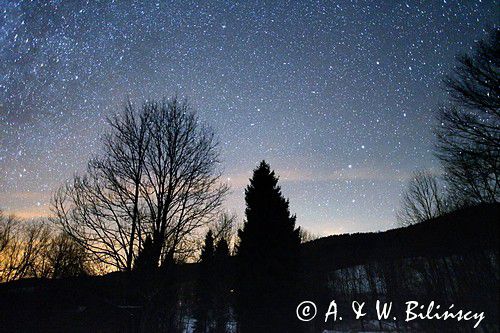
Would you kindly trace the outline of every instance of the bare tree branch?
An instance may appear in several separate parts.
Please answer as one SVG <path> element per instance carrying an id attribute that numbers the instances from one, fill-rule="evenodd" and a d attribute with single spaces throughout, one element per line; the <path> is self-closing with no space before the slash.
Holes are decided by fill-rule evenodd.
<path id="1" fill-rule="evenodd" d="M 180 255 L 182 245 L 192 232 L 210 221 L 220 206 L 228 187 L 220 182 L 218 143 L 212 130 L 201 123 L 186 101 L 181 102 L 174 98 L 168 101 L 145 103 L 138 112 L 128 103 L 123 114 L 109 119 L 111 130 L 104 138 L 104 154 L 91 158 L 85 176 L 75 176 L 53 196 L 53 208 L 56 223 L 80 245 L 104 263 L 121 270 L 131 270 L 133 263 L 143 249 L 146 237 L 150 236 L 152 249 L 147 251 L 153 257 L 146 260 L 157 263 L 174 255 Z"/>

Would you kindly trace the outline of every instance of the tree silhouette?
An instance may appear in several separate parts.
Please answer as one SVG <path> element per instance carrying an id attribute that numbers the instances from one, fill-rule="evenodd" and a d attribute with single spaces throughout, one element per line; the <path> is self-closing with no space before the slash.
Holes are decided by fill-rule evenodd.
<path id="1" fill-rule="evenodd" d="M 214 332 L 219 333 L 224 333 L 228 329 L 226 329 L 230 313 L 229 311 L 231 282 L 229 273 L 227 269 L 229 265 L 230 252 L 228 242 L 225 238 L 221 238 L 217 243 L 214 254 L 214 266 L 215 274 L 213 275 L 215 280 L 214 283 Z"/>
<path id="2" fill-rule="evenodd" d="M 194 312 L 196 320 L 195 328 L 195 332 L 226 332 L 226 328 L 229 317 L 229 290 L 230 286 L 228 270 L 229 249 L 228 242 L 222 237 L 215 246 L 214 238 L 212 230 L 209 230 L 206 235 L 200 258 L 200 267 L 197 286 L 197 297 L 196 307 Z"/>
<path id="3" fill-rule="evenodd" d="M 500 173 L 500 30 L 494 30 L 489 40 L 479 42 L 474 55 L 463 55 L 458 58 L 458 65 L 453 73 L 444 80 L 453 104 L 449 107 L 444 107 L 440 110 L 439 117 L 440 124 L 437 130 L 438 141 L 437 146 L 437 155 L 443 165 L 446 179 L 452 193 L 456 196 L 455 201 L 466 203 L 489 202 L 498 202 L 500 198 L 500 189 L 498 184 Z"/>
<path id="4" fill-rule="evenodd" d="M 153 266 L 154 268 L 154 262 L 152 262 L 153 258 L 154 258 L 153 253 L 153 247 L 152 240 L 150 235 L 147 235 L 142 247 L 142 250 L 138 255 L 135 261 L 134 268 L 137 271 L 141 272 L 145 272 L 150 271 Z"/>
<path id="5" fill-rule="evenodd" d="M 213 234 L 211 230 L 209 230 L 206 235 L 204 245 L 201 252 L 200 261 L 203 263 L 212 263 L 215 251 L 214 241 Z"/>
<path id="6" fill-rule="evenodd" d="M 47 252 L 47 259 L 50 270 L 50 276 L 53 278 L 62 278 L 92 274 L 92 270 L 89 263 L 89 259 L 87 254 L 82 246 L 76 242 L 68 235 L 64 233 L 60 233 L 53 238 Z"/>
<path id="7" fill-rule="evenodd" d="M 229 248 L 228 243 L 225 238 L 222 238 L 217 244 L 214 255 L 214 258 L 216 262 L 226 260 L 229 256 Z"/>
<path id="8" fill-rule="evenodd" d="M 103 143 L 103 153 L 92 158 L 83 176 L 76 176 L 55 193 L 52 204 L 56 223 L 70 236 L 101 262 L 120 270 L 131 270 L 137 256 L 141 256 L 141 265 L 148 264 L 153 268 L 170 261 L 177 255 L 186 256 L 184 246 L 189 244 L 194 230 L 207 224 L 217 212 L 228 187 L 220 182 L 218 142 L 213 131 L 201 122 L 187 102 L 173 99 L 160 102 L 151 101 L 144 104 L 140 110 L 135 110 L 129 103 L 121 115 L 111 118 L 109 122 L 111 128 Z M 146 245 L 147 236 L 152 243 Z M 146 254 L 152 258 L 144 258 Z"/>
<path id="9" fill-rule="evenodd" d="M 253 176 L 245 192 L 246 208 L 246 221 L 242 229 L 238 232 L 240 241 L 237 251 L 239 272 L 238 281 L 238 302 L 239 322 L 242 332 L 271 331 L 278 329 L 289 331 L 289 325 L 297 326 L 294 310 L 297 266 L 300 237 L 300 229 L 295 227 L 295 216 L 290 214 L 288 201 L 282 196 L 277 177 L 266 162 L 262 161 L 254 171 Z"/>
<path id="10" fill-rule="evenodd" d="M 55 233 L 45 219 L 29 221 L 20 219 L 12 215 L 6 217 L 0 209 L 0 282 L 3 282 L 26 278 L 61 278 L 72 277 L 94 273 L 94 268 L 89 257 L 84 248 L 65 233 Z"/>
<path id="11" fill-rule="evenodd" d="M 197 287 L 197 302 L 195 312 L 196 323 L 195 328 L 195 332 L 205 332 L 210 331 L 212 324 L 214 281 L 214 253 L 215 251 L 213 234 L 211 230 L 209 230 L 206 235 L 204 245 L 201 252 L 200 261 L 200 269 Z"/>
<path id="12" fill-rule="evenodd" d="M 406 226 L 422 222 L 444 214 L 448 209 L 447 204 L 443 190 L 438 184 L 437 178 L 428 171 L 417 171 L 413 173 L 405 191 L 402 196 L 401 207 L 396 215 L 398 222 L 401 226 Z"/>
<path id="13" fill-rule="evenodd" d="M 23 278 L 32 277 L 51 277 L 52 268 L 49 259 L 47 255 L 51 245 L 52 240 L 51 231 L 46 221 L 38 220 L 28 222 L 19 219 L 12 215 L 6 217 L 0 209 L 0 282 L 6 282 Z"/>

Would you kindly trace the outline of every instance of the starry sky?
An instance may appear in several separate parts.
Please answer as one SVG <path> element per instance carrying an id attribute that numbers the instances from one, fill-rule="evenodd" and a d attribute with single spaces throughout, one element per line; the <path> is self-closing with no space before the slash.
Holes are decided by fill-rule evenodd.
<path id="1" fill-rule="evenodd" d="M 283 193 L 290 199 L 291 210 L 297 214 L 297 223 L 318 234 L 384 230 L 394 226 L 401 191 L 412 171 L 427 168 L 439 173 L 439 166 L 432 153 L 435 108 L 447 98 L 440 81 L 453 67 L 456 54 L 470 50 L 476 40 L 486 37 L 488 28 L 497 27 L 500 15 L 497 1 L 246 1 L 35 1 L 17 2 L 0 0 L 0 208 L 27 218 L 47 215 L 52 191 L 74 173 L 82 171 L 90 155 L 100 150 L 100 137 L 106 130 L 106 117 L 121 111 L 127 97 L 134 102 L 177 95 L 185 96 L 220 136 L 225 178 L 232 188 L 225 206 L 244 219 L 244 188 L 259 160 L 266 159 L 279 175 Z"/>

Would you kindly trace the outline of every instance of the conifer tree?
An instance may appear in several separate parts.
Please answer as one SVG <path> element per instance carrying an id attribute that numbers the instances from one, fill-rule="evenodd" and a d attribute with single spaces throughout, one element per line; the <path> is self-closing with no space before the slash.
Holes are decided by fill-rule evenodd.
<path id="1" fill-rule="evenodd" d="M 204 245 L 202 249 L 201 254 L 200 261 L 205 264 L 210 262 L 213 260 L 214 254 L 214 241 L 213 234 L 211 230 L 209 230 L 206 235 Z"/>
<path id="2" fill-rule="evenodd" d="M 142 249 L 139 253 L 135 261 L 134 268 L 137 271 L 143 272 L 150 271 L 152 267 L 155 267 L 153 260 L 152 261 L 153 255 L 153 246 L 152 239 L 150 235 L 147 235 Z"/>
<path id="3" fill-rule="evenodd" d="M 297 274 L 300 238 L 300 229 L 295 227 L 296 216 L 290 214 L 288 200 L 284 198 L 278 185 L 278 178 L 266 162 L 262 161 L 255 171 L 245 192 L 246 208 L 246 221 L 242 229 L 238 233 L 240 240 L 237 253 L 239 271 L 238 290 L 238 301 L 239 321 L 242 332 L 269 331 L 278 329 L 290 331 L 287 325 L 298 326 L 294 320 L 295 292 L 297 284 Z"/>
<path id="4" fill-rule="evenodd" d="M 230 316 L 230 292 L 231 286 L 230 275 L 228 271 L 230 254 L 228 243 L 225 238 L 221 238 L 217 243 L 214 254 L 214 272 L 213 276 L 214 280 L 213 296 L 214 304 L 214 333 L 225 333 L 227 330 L 227 326 Z"/>
<path id="5" fill-rule="evenodd" d="M 217 261 L 222 261 L 226 260 L 229 256 L 230 255 L 229 250 L 228 242 L 223 238 L 221 238 L 217 243 L 217 245 L 214 254 L 214 259 Z"/>
<path id="6" fill-rule="evenodd" d="M 213 297 L 214 277 L 213 279 L 214 267 L 214 238 L 211 230 L 209 230 L 206 235 L 204 245 L 201 251 L 200 262 L 200 269 L 197 287 L 197 302 L 195 312 L 196 323 L 195 328 L 195 332 L 205 332 L 210 331 L 211 323 L 212 319 Z"/>

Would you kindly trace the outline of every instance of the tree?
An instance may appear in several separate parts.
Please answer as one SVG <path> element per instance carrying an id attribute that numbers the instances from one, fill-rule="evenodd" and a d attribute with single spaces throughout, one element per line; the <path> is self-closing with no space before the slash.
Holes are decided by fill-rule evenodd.
<path id="1" fill-rule="evenodd" d="M 88 255 L 83 248 L 67 235 L 63 233 L 55 234 L 47 221 L 42 220 L 28 221 L 19 219 L 12 215 L 6 217 L 0 210 L 0 282 L 32 277 L 41 278 L 55 278 L 70 277 L 89 274 L 94 270 L 90 262 Z"/>
<path id="2" fill-rule="evenodd" d="M 13 215 L 5 216 L 2 210 L 0 210 L 0 253 L 1 253 L 6 249 L 10 242 L 12 238 L 13 229 L 17 223 L 16 219 Z"/>
<path id="3" fill-rule="evenodd" d="M 211 229 L 214 236 L 214 241 L 218 243 L 223 240 L 228 247 L 230 253 L 232 253 L 232 249 L 234 248 L 234 244 L 236 240 L 237 228 L 236 220 L 237 218 L 235 214 L 231 214 L 228 212 L 222 212 L 214 222 L 210 226 L 210 231 Z"/>
<path id="4" fill-rule="evenodd" d="M 144 174 L 145 155 L 149 140 L 148 129 L 148 124 L 152 115 L 149 107 L 145 104 L 141 114 L 137 112 L 129 101 L 120 117 L 115 115 L 107 120 L 111 130 L 103 138 L 103 154 L 92 158 L 87 165 L 87 173 L 82 176 L 76 176 L 58 190 L 53 197 L 53 207 L 56 217 L 56 222 L 61 226 L 62 230 L 87 250 L 91 252 L 99 260 L 110 266 L 125 270 L 131 271 L 133 261 L 143 240 L 140 233 L 141 229 L 141 187 Z"/>
<path id="5" fill-rule="evenodd" d="M 215 261 L 219 262 L 223 262 L 224 261 L 230 256 L 230 252 L 228 243 L 225 238 L 221 238 L 217 243 L 214 254 L 214 257 Z"/>
<path id="6" fill-rule="evenodd" d="M 94 159 L 91 163 L 96 170 L 100 170 L 105 179 L 109 180 L 110 192 L 120 201 L 125 213 L 125 218 L 129 220 L 130 228 L 125 231 L 125 239 L 128 239 L 128 249 L 125 245 L 126 269 L 131 270 L 135 252 L 134 247 L 140 248 L 142 240 L 141 233 L 140 204 L 141 196 L 140 192 L 144 173 L 144 161 L 149 144 L 148 125 L 152 115 L 148 110 L 138 115 L 134 112 L 133 106 L 128 102 L 122 117 L 115 116 L 109 119 L 109 124 L 114 131 L 103 138 L 105 149 L 108 153 L 103 159 Z"/>
<path id="7" fill-rule="evenodd" d="M 16 262 L 17 257 L 18 239 L 17 241 L 19 226 L 19 220 L 12 215 L 6 216 L 0 209 L 0 282 L 10 281 L 10 280 L 15 278 L 15 268 L 18 266 Z"/>
<path id="8" fill-rule="evenodd" d="M 500 69 L 500 30 L 494 30 L 489 40 L 478 42 L 474 56 L 464 54 L 458 58 L 458 65 L 453 73 L 445 78 L 444 82 L 452 102 L 452 106 L 440 108 L 439 117 L 440 125 L 437 129 L 437 156 L 443 164 L 446 179 L 452 192 L 456 195 L 460 195 L 460 200 L 467 203 L 484 202 L 498 202 L 500 198 L 500 191 L 498 183 L 500 172 Z"/>
<path id="9" fill-rule="evenodd" d="M 304 243 L 312 241 L 317 239 L 321 237 L 301 227 L 300 230 L 300 235 L 301 243 Z"/>
<path id="10" fill-rule="evenodd" d="M 141 257 L 139 267 L 145 263 L 154 267 L 172 258 L 185 255 L 184 246 L 194 230 L 208 223 L 220 206 L 228 187 L 220 182 L 218 143 L 212 130 L 201 121 L 186 101 L 181 102 L 174 98 L 167 101 L 146 103 L 137 111 L 129 102 L 122 115 L 109 118 L 110 132 L 103 138 L 103 153 L 92 158 L 83 176 L 76 176 L 56 192 L 53 199 L 53 207 L 56 222 L 63 230 L 101 262 L 120 270 L 131 270 L 137 256 Z M 149 238 L 149 244 L 144 243 Z"/>
<path id="11" fill-rule="evenodd" d="M 84 248 L 72 239 L 68 234 L 60 233 L 53 238 L 47 252 L 47 259 L 49 270 L 49 276 L 52 278 L 63 278 L 80 276 L 84 275 L 88 275 L 92 273 L 92 269 L 89 258 Z"/>
<path id="12" fill-rule="evenodd" d="M 296 276 L 298 263 L 300 238 L 300 229 L 295 227 L 295 216 L 290 214 L 288 201 L 282 196 L 280 187 L 277 185 L 278 179 L 265 161 L 262 161 L 258 167 L 254 170 L 252 179 L 245 191 L 246 211 L 246 222 L 238 233 L 240 241 L 237 250 L 237 256 L 239 268 L 239 279 L 237 287 L 239 302 L 239 323 L 243 332 L 282 330 L 291 324 L 295 324 L 294 313 L 292 308 L 296 300 L 294 291 L 297 285 Z"/>
<path id="13" fill-rule="evenodd" d="M 46 277 L 49 267 L 46 262 L 46 256 L 51 240 L 51 231 L 46 222 L 41 220 L 33 221 L 22 221 L 12 215 L 6 217 L 0 210 L 0 282 L 6 282 L 23 278 L 34 277 Z"/>
<path id="14" fill-rule="evenodd" d="M 218 143 L 212 130 L 201 122 L 187 103 L 174 99 L 168 103 L 153 103 L 151 107 L 153 111 L 153 116 L 149 124 L 150 148 L 147 152 L 145 162 L 145 175 L 144 196 L 151 222 L 151 230 L 155 254 L 155 258 L 168 257 L 170 253 L 175 253 L 182 241 L 196 229 L 206 224 L 214 215 L 217 211 L 227 190 L 226 186 L 220 183 L 220 172 L 216 169 L 220 162 L 219 158 Z"/>
<path id="15" fill-rule="evenodd" d="M 413 174 L 402 197 L 401 203 L 401 207 L 397 214 L 398 223 L 403 226 L 407 226 L 425 221 L 441 215 L 445 213 L 447 204 L 446 202 L 445 195 L 439 186 L 436 177 L 427 171 L 416 171 Z"/>
<path id="16" fill-rule="evenodd" d="M 141 272 L 147 272 L 154 268 L 155 263 L 151 261 L 154 258 L 153 253 L 153 247 L 151 235 L 147 235 L 142 247 L 141 251 L 138 255 L 135 260 L 134 269 Z"/>
<path id="17" fill-rule="evenodd" d="M 214 316 L 214 333 L 225 333 L 230 314 L 230 297 L 231 283 L 230 276 L 228 269 L 230 266 L 229 260 L 230 256 L 230 252 L 228 242 L 225 237 L 221 237 L 217 243 L 214 254 L 214 268 L 215 272 L 214 277 L 214 284 L 215 288 L 213 290 L 214 308 L 213 312 Z"/>
<path id="18" fill-rule="evenodd" d="M 204 245 L 201 252 L 200 261 L 200 270 L 197 287 L 197 301 L 195 313 L 196 321 L 195 332 L 205 332 L 209 331 L 212 324 L 213 305 L 214 279 L 214 256 L 215 251 L 213 234 L 211 230 L 209 230 L 206 235 Z"/>
<path id="19" fill-rule="evenodd" d="M 229 315 L 229 294 L 230 286 L 228 270 L 229 249 L 228 242 L 222 236 L 216 243 L 213 231 L 209 230 L 206 235 L 200 258 L 199 274 L 197 283 L 196 296 L 197 300 L 195 310 L 196 323 L 195 328 L 195 332 L 226 332 L 226 327 Z"/>
<path id="20" fill-rule="evenodd" d="M 211 230 L 209 230 L 206 235 L 204 245 L 201 252 L 200 261 L 203 263 L 207 263 L 211 265 L 213 261 L 215 251 L 213 234 Z"/>

